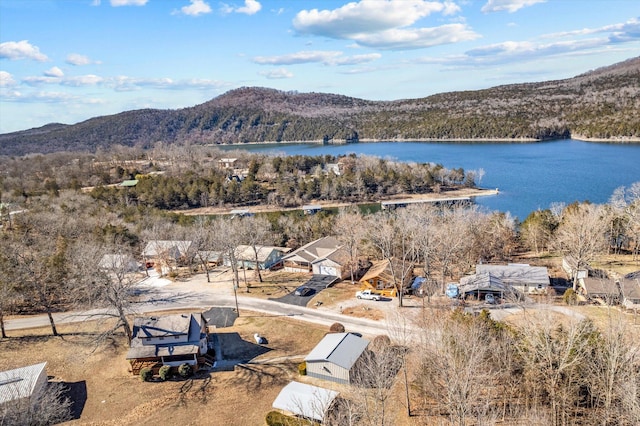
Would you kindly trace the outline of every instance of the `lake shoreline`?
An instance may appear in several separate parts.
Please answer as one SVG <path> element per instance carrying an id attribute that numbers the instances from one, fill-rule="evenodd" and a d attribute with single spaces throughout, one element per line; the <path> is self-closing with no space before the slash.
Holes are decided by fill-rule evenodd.
<path id="1" fill-rule="evenodd" d="M 464 138 L 447 139 L 431 138 L 419 138 L 405 139 L 401 138 L 387 139 L 372 139 L 366 138 L 360 139 L 356 142 L 340 141 L 307 140 L 299 141 L 272 141 L 250 142 L 223 144 L 210 144 L 210 146 L 233 149 L 235 147 L 239 147 L 251 145 L 278 145 L 301 144 L 336 145 L 349 145 L 361 143 L 413 143 L 417 142 L 451 144 L 464 144 L 468 143 L 483 144 L 493 144 L 497 143 L 512 144 L 525 144 L 544 143 L 569 140 L 573 140 L 592 143 L 615 144 L 633 144 L 640 143 L 640 137 L 592 138 L 580 135 L 572 135 L 571 138 L 563 139 L 546 139 L 524 138 L 478 138 L 474 139 Z"/>
<path id="2" fill-rule="evenodd" d="M 499 189 L 471 188 L 461 188 L 439 193 L 411 194 L 399 194 L 386 198 L 375 201 L 347 202 L 331 201 L 320 201 L 314 200 L 309 202 L 310 205 L 318 205 L 324 208 L 337 208 L 367 204 L 372 204 L 384 201 L 399 201 L 410 200 L 415 203 L 422 201 L 426 202 L 443 199 L 448 200 L 454 200 L 460 198 L 470 198 L 490 196 L 499 194 Z M 262 204 L 258 205 L 245 207 L 234 206 L 214 207 L 203 207 L 185 210 L 175 210 L 171 212 L 187 216 L 214 215 L 230 214 L 232 210 L 242 209 L 247 210 L 251 213 L 262 213 L 281 212 L 302 210 L 303 206 L 286 207 L 282 207 L 271 205 Z"/>

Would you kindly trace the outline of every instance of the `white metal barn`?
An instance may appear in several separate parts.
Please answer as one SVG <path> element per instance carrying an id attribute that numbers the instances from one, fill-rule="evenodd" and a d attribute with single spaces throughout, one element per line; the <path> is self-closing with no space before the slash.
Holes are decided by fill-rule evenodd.
<path id="1" fill-rule="evenodd" d="M 48 380 L 46 369 L 46 362 L 37 364 L 1 372 L 0 373 L 0 406 L 6 403 L 15 403 L 15 401 L 25 398 L 36 398 L 44 388 Z"/>
<path id="2" fill-rule="evenodd" d="M 357 366 L 357 362 L 369 344 L 369 341 L 351 333 L 330 333 L 325 336 L 308 355 L 305 359 L 307 374 L 309 376 L 344 384 L 348 384 L 352 381 Z"/>
<path id="3" fill-rule="evenodd" d="M 298 382 L 292 381 L 284 387 L 273 402 L 272 407 L 283 411 L 287 414 L 291 414 L 301 417 L 314 420 L 319 422 L 323 422 L 327 413 L 336 397 L 338 396 L 338 392 L 327 389 Z"/>

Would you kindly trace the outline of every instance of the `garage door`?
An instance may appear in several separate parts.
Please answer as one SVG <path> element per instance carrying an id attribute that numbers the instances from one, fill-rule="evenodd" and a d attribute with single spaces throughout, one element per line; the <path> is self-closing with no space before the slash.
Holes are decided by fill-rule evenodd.
<path id="1" fill-rule="evenodd" d="M 325 275 L 338 276 L 337 272 L 337 268 L 328 266 L 320 265 L 320 274 Z"/>

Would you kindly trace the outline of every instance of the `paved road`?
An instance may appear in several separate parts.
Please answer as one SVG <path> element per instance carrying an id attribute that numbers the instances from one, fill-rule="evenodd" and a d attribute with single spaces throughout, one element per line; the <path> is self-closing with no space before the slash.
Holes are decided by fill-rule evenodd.
<path id="1" fill-rule="evenodd" d="M 328 326 L 335 322 L 341 322 L 348 331 L 353 331 L 374 336 L 385 332 L 386 326 L 385 321 L 376 321 L 353 317 L 325 310 L 320 310 L 280 303 L 275 301 L 252 298 L 238 294 L 238 303 L 241 316 L 258 314 L 268 316 L 286 316 L 305 321 Z M 176 291 L 176 286 L 167 286 L 149 292 L 148 296 L 151 300 L 138 303 L 134 306 L 136 314 L 169 310 L 203 309 L 213 307 L 235 308 L 235 300 L 233 295 L 216 293 L 212 291 Z M 105 314 L 106 310 L 102 309 L 95 310 L 60 313 L 53 314 L 57 324 L 80 322 L 97 318 Z M 12 330 L 48 326 L 49 322 L 46 314 L 28 317 L 14 318 L 6 321 L 6 330 Z"/>

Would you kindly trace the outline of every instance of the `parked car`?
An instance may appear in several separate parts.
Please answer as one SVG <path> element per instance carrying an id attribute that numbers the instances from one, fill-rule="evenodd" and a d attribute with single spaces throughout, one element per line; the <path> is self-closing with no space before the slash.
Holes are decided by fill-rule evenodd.
<path id="1" fill-rule="evenodd" d="M 370 290 L 362 290 L 364 291 L 360 291 L 356 292 L 356 296 L 358 299 L 362 299 L 380 301 L 382 297 L 378 294 L 374 293 Z"/>
<path id="2" fill-rule="evenodd" d="M 301 286 L 297 288 L 294 293 L 296 296 L 300 296 L 302 297 L 310 295 L 313 291 L 313 289 L 309 287 L 303 286 Z"/>
<path id="3" fill-rule="evenodd" d="M 496 304 L 497 302 L 497 301 L 494 295 L 489 293 L 485 295 L 485 302 L 488 304 Z"/>

